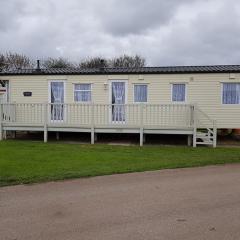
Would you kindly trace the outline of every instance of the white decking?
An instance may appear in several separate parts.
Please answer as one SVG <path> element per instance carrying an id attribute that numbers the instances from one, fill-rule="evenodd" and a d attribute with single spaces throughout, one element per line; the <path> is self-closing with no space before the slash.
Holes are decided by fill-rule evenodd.
<path id="1" fill-rule="evenodd" d="M 216 146 L 216 127 L 215 122 L 211 119 L 203 112 L 194 105 L 186 104 L 126 104 L 122 105 L 100 104 L 69 104 L 17 103 L 0 104 L 0 137 L 2 140 L 4 131 L 44 131 L 44 141 L 47 142 L 48 132 L 52 131 L 59 132 L 87 132 L 91 133 L 91 143 L 94 144 L 94 133 L 138 133 L 140 137 L 140 145 L 143 146 L 144 134 L 182 134 L 192 136 L 193 140 L 193 146 L 200 144 L 204 144 Z M 206 131 L 199 132 L 198 129 L 206 129 Z"/>

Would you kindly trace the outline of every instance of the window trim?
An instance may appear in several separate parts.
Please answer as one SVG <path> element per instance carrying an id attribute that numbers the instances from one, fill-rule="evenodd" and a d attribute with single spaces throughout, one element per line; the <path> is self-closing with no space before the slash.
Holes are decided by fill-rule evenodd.
<path id="1" fill-rule="evenodd" d="M 74 103 L 80 103 L 82 104 L 87 103 L 85 104 L 89 103 L 92 103 L 92 91 L 93 93 L 92 89 L 92 85 L 94 84 L 90 83 L 74 83 L 73 86 L 74 84 L 73 89 L 73 97 Z M 90 96 L 91 100 L 89 101 L 76 101 L 75 98 L 75 92 L 90 92 L 91 94 Z M 89 85 L 90 85 L 90 90 L 76 90 L 75 87 L 77 85 L 86 85 L 84 84 Z"/>
<path id="2" fill-rule="evenodd" d="M 149 99 L 148 94 L 149 96 L 148 91 L 149 93 L 148 86 L 150 84 L 147 83 L 134 83 L 133 86 L 133 103 L 136 104 L 147 104 Z M 146 102 L 139 102 L 135 101 L 135 90 L 134 92 L 135 88 L 136 85 L 143 85 L 147 87 L 147 97 Z"/>
<path id="3" fill-rule="evenodd" d="M 188 89 L 187 88 L 187 83 L 183 82 L 173 82 L 175 83 L 171 83 L 171 102 L 177 104 L 186 104 L 187 102 Z M 185 96 L 184 101 L 173 101 L 173 85 L 177 85 L 178 84 L 185 85 Z"/>
<path id="4" fill-rule="evenodd" d="M 227 104 L 229 103 L 223 103 L 223 85 L 226 84 L 230 84 L 228 83 L 235 84 L 239 84 L 240 86 L 240 82 L 221 82 L 221 94 L 220 92 L 221 98 L 221 105 L 226 106 L 239 106 L 240 105 L 240 101 L 239 103 L 233 103 Z"/>

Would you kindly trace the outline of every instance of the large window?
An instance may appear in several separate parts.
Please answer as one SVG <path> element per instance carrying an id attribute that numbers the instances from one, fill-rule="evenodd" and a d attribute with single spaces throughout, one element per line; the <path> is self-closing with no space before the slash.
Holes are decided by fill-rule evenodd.
<path id="1" fill-rule="evenodd" d="M 134 102 L 137 103 L 146 103 L 147 101 L 147 85 L 145 84 L 135 84 L 134 87 Z"/>
<path id="2" fill-rule="evenodd" d="M 186 84 L 172 84 L 172 101 L 175 102 L 185 102 L 186 100 Z"/>
<path id="3" fill-rule="evenodd" d="M 225 104 L 240 104 L 240 83 L 223 83 L 222 99 L 222 103 Z"/>
<path id="4" fill-rule="evenodd" d="M 91 102 L 91 91 L 92 93 L 91 88 L 91 84 L 75 84 L 74 89 L 74 101 L 77 102 Z"/>

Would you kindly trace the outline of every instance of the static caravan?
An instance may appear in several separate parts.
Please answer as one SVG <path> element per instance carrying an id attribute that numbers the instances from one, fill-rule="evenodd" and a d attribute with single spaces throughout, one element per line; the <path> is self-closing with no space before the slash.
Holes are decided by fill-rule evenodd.
<path id="1" fill-rule="evenodd" d="M 77 69 L 43 69 L 38 66 L 36 69 L 22 69 L 0 72 L 0 97 L 1 101 L 0 108 L 0 138 L 2 139 L 7 131 L 44 131 L 44 141 L 47 141 L 48 132 L 52 131 L 59 132 L 89 132 L 91 136 L 91 143 L 94 143 L 94 136 L 98 133 L 139 133 L 140 145 L 144 144 L 144 135 L 149 134 L 181 134 L 188 135 L 189 144 L 195 146 L 201 144 L 216 146 L 217 129 L 240 129 L 240 65 L 220 65 L 218 66 L 185 66 L 163 67 L 121 68 Z"/>

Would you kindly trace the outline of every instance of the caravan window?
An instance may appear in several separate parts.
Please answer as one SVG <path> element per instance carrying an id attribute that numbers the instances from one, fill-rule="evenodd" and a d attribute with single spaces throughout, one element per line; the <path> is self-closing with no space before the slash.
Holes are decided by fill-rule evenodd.
<path id="1" fill-rule="evenodd" d="M 135 84 L 134 87 L 134 102 L 137 103 L 146 103 L 147 101 L 147 85 L 143 84 Z"/>
<path id="2" fill-rule="evenodd" d="M 74 98 L 75 102 L 91 102 L 92 97 L 91 96 L 92 89 L 91 88 L 91 84 L 75 84 L 74 91 Z"/>
<path id="3" fill-rule="evenodd" d="M 222 92 L 222 103 L 225 104 L 240 104 L 240 83 L 223 83 Z"/>
<path id="4" fill-rule="evenodd" d="M 179 84 L 172 84 L 172 101 L 175 102 L 185 102 L 186 100 L 186 84 L 182 84 L 183 83 Z"/>

